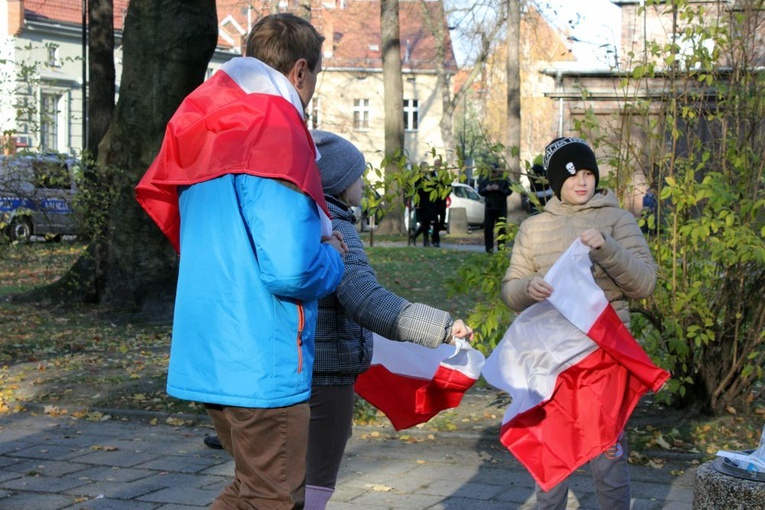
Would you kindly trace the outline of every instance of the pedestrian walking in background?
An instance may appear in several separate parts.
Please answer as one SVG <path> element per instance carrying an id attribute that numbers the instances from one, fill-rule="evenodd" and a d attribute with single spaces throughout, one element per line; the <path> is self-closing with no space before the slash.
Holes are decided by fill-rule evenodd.
<path id="1" fill-rule="evenodd" d="M 418 224 L 416 229 L 410 237 L 410 243 L 415 245 L 418 236 L 423 233 L 423 247 L 431 246 L 431 238 L 435 247 L 440 246 L 439 217 L 442 208 L 445 214 L 446 205 L 445 198 L 441 198 L 441 193 L 439 186 L 437 167 L 431 167 L 428 163 L 423 161 L 420 165 L 420 176 L 415 185 L 418 202 L 416 206 L 416 217 Z M 439 196 L 433 196 L 435 189 Z"/>
<path id="2" fill-rule="evenodd" d="M 524 220 L 514 241 L 510 263 L 501 285 L 503 301 L 514 311 L 519 312 L 538 302 L 545 300 L 555 291 L 543 278 L 555 262 L 578 237 L 589 249 L 593 277 L 624 324 L 629 328 L 630 317 L 627 299 L 642 299 L 652 295 L 656 281 L 656 266 L 644 237 L 633 215 L 620 207 L 612 190 L 598 190 L 599 170 L 594 152 L 583 139 L 575 138 L 557 138 L 546 147 L 544 159 L 548 179 L 554 195 L 543 211 Z M 623 432 L 617 443 L 589 462 L 600 507 L 605 510 L 627 510 L 630 506 L 630 484 L 626 438 Z M 539 510 L 565 509 L 569 485 L 565 480 L 546 492 L 537 487 L 536 496 Z"/>
<path id="3" fill-rule="evenodd" d="M 433 247 L 440 247 L 440 232 L 446 228 L 446 217 L 448 194 L 445 195 L 442 182 L 442 172 L 446 172 L 446 169 L 442 167 L 442 160 L 439 158 L 434 161 L 433 169 L 436 180 L 437 195 L 435 199 L 436 218 L 431 229 L 431 243 Z"/>
<path id="4" fill-rule="evenodd" d="M 181 253 L 167 384 L 167 392 L 175 397 L 204 403 L 223 446 L 235 461 L 235 477 L 212 504 L 213 509 L 256 508 L 283 509 L 303 508 L 310 396 L 318 299 L 334 291 L 344 272 L 341 254 L 347 249 L 339 233 L 332 233 L 329 212 L 323 195 L 314 144 L 304 122 L 304 108 L 311 99 L 321 65 L 323 37 L 306 21 L 289 13 L 263 17 L 249 32 L 245 57 L 234 58 L 186 98 L 169 123 L 161 150 L 137 188 L 137 199 Z"/>
<path id="5" fill-rule="evenodd" d="M 497 223 L 507 221 L 507 199 L 512 193 L 510 182 L 502 168 L 498 163 L 495 162 L 490 164 L 489 175 L 484 175 L 479 178 L 478 193 L 485 198 L 484 233 L 485 252 L 492 253 L 494 248 L 494 233 Z M 499 237 L 501 238 L 506 235 L 506 228 L 502 227 L 499 231 Z M 502 250 L 503 244 L 502 240 L 498 244 L 498 248 Z"/>

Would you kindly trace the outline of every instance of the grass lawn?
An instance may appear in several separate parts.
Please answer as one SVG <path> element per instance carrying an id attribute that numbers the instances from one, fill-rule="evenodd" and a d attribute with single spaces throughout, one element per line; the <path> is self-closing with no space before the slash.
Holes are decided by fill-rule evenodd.
<path id="1" fill-rule="evenodd" d="M 201 406 L 168 397 L 164 391 L 170 339 L 170 325 L 118 321 L 105 310 L 93 306 L 18 303 L 2 298 L 52 282 L 65 272 L 82 253 L 84 246 L 76 242 L 57 243 L 32 243 L 25 245 L 5 245 L 0 248 L 0 383 L 0 412 L 16 409 L 24 402 L 47 404 L 52 408 L 70 406 L 110 409 L 135 409 L 155 411 L 196 413 L 203 412 Z M 467 252 L 416 248 L 392 248 L 374 247 L 367 250 L 381 282 L 391 290 L 411 300 L 424 302 L 447 310 L 456 316 L 464 316 L 472 305 L 470 296 L 447 297 L 444 283 L 469 256 Z M 368 419 L 373 413 L 367 409 L 362 412 Z"/>

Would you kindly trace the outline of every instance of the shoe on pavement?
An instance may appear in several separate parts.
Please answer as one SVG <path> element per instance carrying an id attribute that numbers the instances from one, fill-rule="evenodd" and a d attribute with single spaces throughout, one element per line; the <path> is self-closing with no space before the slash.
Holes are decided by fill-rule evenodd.
<path id="1" fill-rule="evenodd" d="M 222 450 L 223 447 L 217 435 L 206 435 L 204 438 L 204 444 L 210 448 Z"/>

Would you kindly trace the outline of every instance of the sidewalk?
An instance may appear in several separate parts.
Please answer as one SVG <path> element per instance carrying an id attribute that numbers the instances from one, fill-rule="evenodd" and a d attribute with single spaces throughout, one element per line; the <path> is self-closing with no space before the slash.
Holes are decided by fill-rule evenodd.
<path id="1" fill-rule="evenodd" d="M 167 426 L 165 416 L 128 415 L 98 422 L 26 412 L 0 416 L 0 510 L 108 509 L 113 510 L 173 510 L 206 508 L 233 474 L 233 463 L 225 452 L 204 447 L 202 438 L 211 431 L 203 417 L 198 425 Z M 390 427 L 356 427 L 348 446 L 336 493 L 328 508 L 332 510 L 369 509 L 443 509 L 456 510 L 533 509 L 534 483 L 525 470 L 498 442 L 499 419 L 492 413 L 483 423 L 462 420 L 454 432 L 434 432 L 421 427 L 397 433 Z M 695 468 L 685 460 L 656 461 L 655 467 L 632 465 L 633 509 L 691 509 Z M 587 469 L 573 474 L 568 509 L 598 509 Z M 485 406 L 486 397 L 467 394 L 462 405 L 468 411 Z"/>

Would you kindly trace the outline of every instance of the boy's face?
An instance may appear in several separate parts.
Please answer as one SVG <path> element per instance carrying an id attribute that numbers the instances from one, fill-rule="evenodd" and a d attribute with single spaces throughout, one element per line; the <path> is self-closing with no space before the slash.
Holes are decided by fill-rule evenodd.
<path id="1" fill-rule="evenodd" d="M 561 189 L 561 201 L 568 204 L 575 205 L 581 205 L 586 203 L 594 195 L 595 189 L 595 173 L 590 170 L 584 169 L 579 171 L 574 175 L 565 180 Z"/>
<path id="2" fill-rule="evenodd" d="M 345 201 L 349 204 L 353 206 L 361 206 L 363 196 L 363 192 L 364 186 L 363 177 L 360 177 L 345 190 Z"/>

